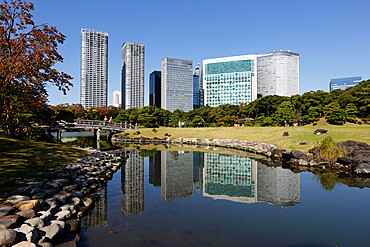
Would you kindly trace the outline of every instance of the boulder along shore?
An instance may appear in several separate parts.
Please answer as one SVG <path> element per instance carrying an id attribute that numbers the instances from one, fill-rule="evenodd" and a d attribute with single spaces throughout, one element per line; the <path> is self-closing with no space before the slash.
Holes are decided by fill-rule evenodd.
<path id="1" fill-rule="evenodd" d="M 116 157 L 112 154 L 93 150 L 86 156 L 79 159 L 75 163 L 56 168 L 52 171 L 44 173 L 43 177 L 33 182 L 22 181 L 18 183 L 20 187 L 11 193 L 11 196 L 1 196 L 0 201 L 0 246 L 76 246 L 80 239 L 79 232 L 82 218 L 94 205 L 94 201 L 100 197 L 100 190 L 106 186 L 106 182 L 112 179 L 113 174 L 118 170 L 121 164 L 120 157 Z"/>

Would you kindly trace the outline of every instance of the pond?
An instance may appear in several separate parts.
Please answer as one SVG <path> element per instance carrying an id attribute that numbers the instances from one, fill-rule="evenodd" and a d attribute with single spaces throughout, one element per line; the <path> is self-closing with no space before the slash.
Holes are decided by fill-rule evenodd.
<path id="1" fill-rule="evenodd" d="M 81 240 L 78 246 L 370 246 L 370 217 L 368 213 L 370 202 L 370 188 L 351 187 L 337 182 L 336 177 L 319 177 L 309 172 L 295 173 L 290 170 L 266 165 L 249 157 L 212 152 L 184 151 L 152 151 L 133 149 L 125 149 L 124 153 L 128 158 L 113 178 L 101 192 L 101 196 L 95 207 L 82 221 Z"/>

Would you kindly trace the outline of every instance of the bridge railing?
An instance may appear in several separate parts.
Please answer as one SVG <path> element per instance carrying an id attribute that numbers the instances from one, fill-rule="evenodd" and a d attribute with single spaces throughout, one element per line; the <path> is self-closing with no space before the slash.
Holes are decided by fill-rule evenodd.
<path id="1" fill-rule="evenodd" d="M 110 127 L 124 129 L 137 129 L 137 124 L 133 125 L 130 123 L 114 122 L 95 120 L 76 119 L 74 121 L 76 125 L 93 126 Z"/>

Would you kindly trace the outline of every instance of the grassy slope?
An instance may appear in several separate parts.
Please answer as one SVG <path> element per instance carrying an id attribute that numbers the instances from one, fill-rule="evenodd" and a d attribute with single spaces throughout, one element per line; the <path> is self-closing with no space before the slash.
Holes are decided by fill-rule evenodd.
<path id="1" fill-rule="evenodd" d="M 152 128 L 148 129 L 140 129 L 141 135 L 138 136 L 163 138 L 165 133 L 171 134 L 171 139 L 184 137 L 191 138 L 207 138 L 230 139 L 238 139 L 258 142 L 262 142 L 274 144 L 277 148 L 283 148 L 289 150 L 296 149 L 306 152 L 311 148 L 316 145 L 318 141 L 322 139 L 324 135 L 313 135 L 313 131 L 321 127 L 313 126 L 305 126 L 303 127 L 227 127 L 205 128 L 159 128 L 157 133 L 151 132 Z M 370 126 L 342 126 L 325 126 L 324 128 L 328 130 L 328 134 L 332 136 L 335 142 L 339 142 L 348 140 L 352 140 L 370 143 Z M 289 132 L 289 137 L 284 137 L 282 136 L 285 131 Z M 300 142 L 306 142 L 308 145 L 299 145 Z M 130 132 L 130 137 L 135 137 L 132 135 L 134 131 Z"/>
<path id="2" fill-rule="evenodd" d="M 0 192 L 8 192 L 15 184 L 17 180 L 30 179 L 40 176 L 44 172 L 58 166 L 73 162 L 78 158 L 87 154 L 86 150 L 81 149 L 65 145 L 50 143 L 30 141 L 30 140 L 21 141 L 12 139 L 0 138 Z"/>

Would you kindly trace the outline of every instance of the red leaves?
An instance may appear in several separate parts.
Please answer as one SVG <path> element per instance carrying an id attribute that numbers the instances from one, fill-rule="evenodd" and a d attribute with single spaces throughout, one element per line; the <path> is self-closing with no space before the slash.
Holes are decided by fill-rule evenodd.
<path id="1" fill-rule="evenodd" d="M 16 121 L 16 115 L 23 112 L 30 112 L 35 113 L 46 106 L 47 99 L 46 84 L 48 82 L 53 84 L 64 93 L 73 85 L 69 80 L 73 78 L 65 73 L 58 71 L 52 67 L 58 62 L 64 61 L 57 49 L 59 44 L 63 43 L 65 36 L 57 31 L 56 27 L 50 26 L 45 24 L 36 26 L 32 20 L 33 16 L 31 12 L 34 8 L 33 4 L 19 0 L 15 0 L 10 2 L 4 0 L 4 4 L 0 4 L 0 89 L 0 129 L 5 126 L 13 126 Z"/>

